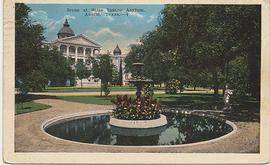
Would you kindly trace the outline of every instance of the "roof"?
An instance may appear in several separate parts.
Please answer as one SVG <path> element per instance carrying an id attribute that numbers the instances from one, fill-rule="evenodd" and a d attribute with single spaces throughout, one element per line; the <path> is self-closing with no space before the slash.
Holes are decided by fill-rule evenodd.
<path id="1" fill-rule="evenodd" d="M 90 47 L 101 48 L 102 46 L 96 42 L 92 40 L 88 37 L 82 34 L 74 36 L 72 36 L 58 39 L 51 42 L 53 44 L 57 43 L 61 43 L 75 45 L 81 46 L 79 45 Z"/>
<path id="2" fill-rule="evenodd" d="M 117 43 L 117 45 L 113 52 L 114 55 L 119 54 L 121 54 L 121 51 L 118 45 Z"/>
<path id="3" fill-rule="evenodd" d="M 68 22 L 66 18 L 64 25 L 63 23 L 63 26 L 59 31 L 57 34 L 57 35 L 62 34 L 68 34 L 72 36 L 74 36 L 75 35 L 73 30 L 69 27 L 70 25 L 69 26 Z"/>

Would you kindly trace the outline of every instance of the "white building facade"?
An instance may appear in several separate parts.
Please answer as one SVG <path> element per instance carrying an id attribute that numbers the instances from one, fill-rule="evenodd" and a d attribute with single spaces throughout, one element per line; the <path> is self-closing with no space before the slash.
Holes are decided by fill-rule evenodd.
<path id="1" fill-rule="evenodd" d="M 58 38 L 59 39 L 49 42 L 43 42 L 44 45 L 47 45 L 51 47 L 55 46 L 59 48 L 57 49 L 62 52 L 64 57 L 73 59 L 75 63 L 75 64 L 80 62 L 81 63 L 85 64 L 90 70 L 91 68 L 90 57 L 94 57 L 96 59 L 100 54 L 101 48 L 102 46 L 85 35 L 81 34 L 79 35 L 75 35 L 68 22 L 67 19 L 66 20 L 62 27 L 57 34 Z M 121 51 L 118 45 L 117 45 L 113 52 L 113 54 L 110 54 L 113 64 L 117 66 L 118 71 L 119 71 L 121 60 L 122 62 L 123 74 L 123 85 L 126 81 L 127 76 L 124 75 L 124 68 L 125 64 L 124 63 L 125 55 L 122 55 Z M 95 86 L 100 86 L 100 81 L 96 79 L 95 80 L 92 76 L 87 79 L 83 79 L 83 85 L 84 87 Z M 80 80 L 77 80 L 77 86 L 80 86 Z M 74 65 L 72 69 L 75 69 Z M 68 82 L 67 85 L 68 87 Z"/>

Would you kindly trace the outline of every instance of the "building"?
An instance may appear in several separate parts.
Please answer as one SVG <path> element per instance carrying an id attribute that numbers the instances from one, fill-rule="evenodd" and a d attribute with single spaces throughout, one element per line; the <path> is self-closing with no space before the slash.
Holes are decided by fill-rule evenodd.
<path id="1" fill-rule="evenodd" d="M 55 46 L 58 47 L 59 51 L 61 51 L 66 58 L 72 58 L 75 62 L 75 64 L 79 62 L 85 64 L 90 70 L 91 68 L 91 64 L 89 61 L 90 57 L 94 57 L 96 59 L 100 54 L 101 48 L 102 46 L 98 43 L 90 39 L 90 38 L 83 34 L 76 35 L 70 26 L 67 19 L 66 18 L 65 22 L 62 27 L 57 34 L 57 39 L 53 41 L 49 42 L 43 42 L 44 45 L 47 45 L 51 47 Z M 123 71 L 124 73 L 124 59 L 126 56 L 122 54 L 121 50 L 118 45 L 117 45 L 113 52 L 110 56 L 114 65 L 116 65 L 118 70 L 119 70 L 120 64 L 122 60 L 122 65 Z M 94 79 L 92 75 L 90 78 L 86 79 L 83 80 L 83 86 L 100 86 L 100 81 L 96 79 Z M 128 77 L 123 74 L 123 83 L 125 82 L 125 78 Z M 81 86 L 79 82 L 77 82 L 77 86 Z M 69 86 L 69 83 L 67 83 L 67 86 Z M 76 68 L 73 65 L 74 69 Z"/>

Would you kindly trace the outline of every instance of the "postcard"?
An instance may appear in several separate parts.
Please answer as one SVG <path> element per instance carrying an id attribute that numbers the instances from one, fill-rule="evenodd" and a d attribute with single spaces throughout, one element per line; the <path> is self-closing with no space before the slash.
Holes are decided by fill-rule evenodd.
<path id="1" fill-rule="evenodd" d="M 21 1 L 4 1 L 4 18 L 3 101 L 3 158 L 6 163 L 38 163 L 129 164 L 230 164 L 265 163 L 269 162 L 270 108 L 269 99 L 270 93 L 269 86 L 270 74 L 269 56 L 270 4 L 267 0 L 233 1 L 199 1 L 176 0 L 152 1 L 114 1 L 110 0 L 94 1 L 53 1 L 39 1 L 25 0 Z"/>

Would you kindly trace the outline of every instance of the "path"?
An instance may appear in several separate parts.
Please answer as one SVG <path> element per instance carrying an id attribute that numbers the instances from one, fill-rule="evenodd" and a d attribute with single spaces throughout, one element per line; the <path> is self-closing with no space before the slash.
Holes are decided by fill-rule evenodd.
<path id="1" fill-rule="evenodd" d="M 144 147 L 128 147 L 97 145 L 73 142 L 63 140 L 50 136 L 44 132 L 41 128 L 42 123 L 52 118 L 59 116 L 75 113 L 104 113 L 105 111 L 114 107 L 111 105 L 107 105 L 85 104 L 53 99 L 42 99 L 34 101 L 36 102 L 52 106 L 51 108 L 47 109 L 19 115 L 16 115 L 15 120 L 15 151 L 18 152 L 169 152 L 200 153 L 250 153 L 259 152 L 259 122 L 235 122 L 239 130 L 235 134 L 223 139 L 203 144 L 184 146 L 178 145 L 180 146 Z"/>

